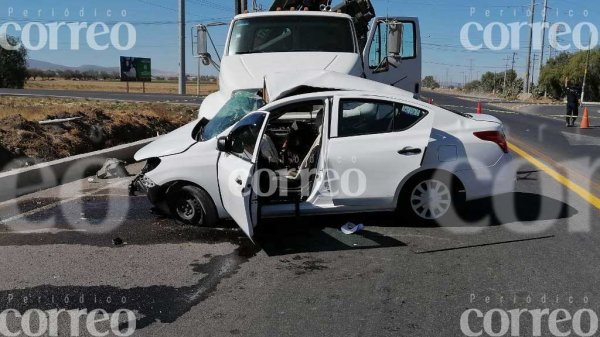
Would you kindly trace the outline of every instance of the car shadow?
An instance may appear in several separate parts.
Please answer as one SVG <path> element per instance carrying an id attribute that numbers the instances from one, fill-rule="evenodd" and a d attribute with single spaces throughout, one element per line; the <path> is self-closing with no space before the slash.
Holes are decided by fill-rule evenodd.
<path id="1" fill-rule="evenodd" d="M 408 219 L 402 216 L 402 211 L 321 216 L 309 216 L 297 218 L 282 218 L 261 220 L 260 226 L 256 228 L 254 242 L 270 256 L 275 256 L 315 252 L 360 250 L 381 248 L 402 247 L 407 246 L 404 242 L 369 230 L 369 226 L 383 227 L 428 228 L 466 227 L 481 226 L 479 227 L 498 226 L 510 223 L 566 219 L 577 214 L 577 210 L 558 200 L 535 194 L 518 192 L 468 202 L 462 210 L 451 219 L 444 219 L 443 223 L 428 224 Z M 339 228 L 347 222 L 360 223 L 366 225 L 366 229 L 352 235 L 344 235 Z"/>
<path id="2" fill-rule="evenodd" d="M 261 222 L 260 226 L 256 228 L 254 242 L 270 256 L 276 256 L 305 253 L 362 250 L 381 248 L 404 247 L 405 243 L 393 238 L 372 231 L 367 228 L 352 235 L 344 235 L 339 228 L 347 222 L 344 216 L 308 216 L 310 217 L 269 219 Z"/>
<path id="3" fill-rule="evenodd" d="M 566 219 L 574 216 L 579 213 L 576 209 L 561 201 L 541 195 L 530 193 L 515 192 L 496 196 L 493 198 L 486 198 L 472 201 L 467 203 L 465 208 L 460 212 L 461 220 L 467 225 L 471 225 L 485 219 L 489 221 L 489 226 L 500 226 L 508 223 L 540 221 Z"/>

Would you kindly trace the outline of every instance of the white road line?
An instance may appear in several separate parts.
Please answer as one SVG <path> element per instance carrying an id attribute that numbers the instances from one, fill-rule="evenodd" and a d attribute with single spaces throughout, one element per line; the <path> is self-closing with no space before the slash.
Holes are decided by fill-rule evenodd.
<path id="1" fill-rule="evenodd" d="M 42 207 L 36 208 L 27 212 L 5 219 L 0 219 L 0 224 L 5 224 L 28 217 L 64 204 L 86 197 L 92 196 L 92 195 L 101 191 L 115 187 L 121 184 L 124 185 L 130 183 L 127 181 L 119 181 L 105 186 L 89 192 L 82 194 L 50 204 Z"/>

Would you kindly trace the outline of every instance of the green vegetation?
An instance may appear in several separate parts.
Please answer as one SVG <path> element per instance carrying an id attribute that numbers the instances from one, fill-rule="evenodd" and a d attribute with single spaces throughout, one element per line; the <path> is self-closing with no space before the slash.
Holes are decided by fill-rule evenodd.
<path id="1" fill-rule="evenodd" d="M 436 89 L 440 88 L 440 84 L 435 80 L 433 76 L 426 76 L 422 81 L 422 86 L 426 88 L 435 89 Z"/>
<path id="2" fill-rule="evenodd" d="M 518 96 L 523 91 L 524 81 L 518 77 L 517 73 L 513 70 L 507 70 L 509 71 L 496 73 L 494 72 L 487 72 L 482 75 L 481 79 L 470 82 L 465 85 L 464 90 L 468 92 L 473 92 L 496 93 L 508 98 L 512 98 Z"/>
<path id="3" fill-rule="evenodd" d="M 575 53 L 563 53 L 549 60 L 542 69 L 539 85 L 534 91 L 535 94 L 540 96 L 546 93 L 550 97 L 556 99 L 562 99 L 565 95 L 565 83 L 567 79 L 572 80 L 574 84 L 583 85 L 583 81 L 588 54 L 589 54 L 589 65 L 585 91 L 585 97 L 586 101 L 600 101 L 600 49 L 595 49 L 589 53 L 586 51 L 582 51 Z"/>
<path id="4" fill-rule="evenodd" d="M 27 69 L 26 65 L 27 61 L 27 50 L 23 47 L 16 50 L 7 50 L 1 47 L 0 48 L 0 88 L 15 88 L 19 89 L 24 87 L 27 75 Z M 7 39 L 8 43 L 14 46 L 18 44 L 18 40 L 13 37 L 8 36 Z"/>

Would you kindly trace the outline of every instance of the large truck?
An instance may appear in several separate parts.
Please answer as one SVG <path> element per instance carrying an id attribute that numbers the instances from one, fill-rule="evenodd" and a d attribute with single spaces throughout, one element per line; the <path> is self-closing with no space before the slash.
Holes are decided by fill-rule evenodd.
<path id="1" fill-rule="evenodd" d="M 331 0 L 275 0 L 269 11 L 248 13 L 235 16 L 230 24 L 223 55 L 218 65 L 208 48 L 210 37 L 209 25 L 199 25 L 197 55 L 206 65 L 213 64 L 219 68 L 219 91 L 207 96 L 200 107 L 199 118 L 211 119 L 236 92 L 261 90 L 266 74 L 297 70 L 328 70 L 365 78 L 397 87 L 419 95 L 422 67 L 420 30 L 418 18 L 393 16 L 377 17 L 370 0 L 343 0 L 342 4 L 332 7 Z"/>

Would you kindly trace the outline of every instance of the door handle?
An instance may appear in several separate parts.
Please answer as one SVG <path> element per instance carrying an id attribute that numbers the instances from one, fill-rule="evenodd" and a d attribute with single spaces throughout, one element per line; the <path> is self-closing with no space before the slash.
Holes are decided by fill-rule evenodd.
<path id="1" fill-rule="evenodd" d="M 243 183 L 242 179 L 239 177 L 238 176 L 235 180 L 235 181 L 238 185 L 242 185 Z"/>
<path id="2" fill-rule="evenodd" d="M 422 150 L 417 148 L 409 147 L 407 147 L 403 149 L 398 151 L 398 154 L 403 155 L 417 155 L 422 153 Z"/>

